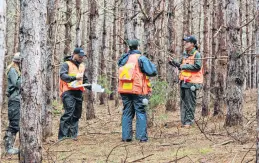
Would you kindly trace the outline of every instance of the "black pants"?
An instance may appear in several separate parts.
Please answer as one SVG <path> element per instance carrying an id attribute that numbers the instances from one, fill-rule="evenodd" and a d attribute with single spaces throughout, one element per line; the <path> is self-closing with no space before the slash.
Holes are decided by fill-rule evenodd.
<path id="1" fill-rule="evenodd" d="M 78 134 L 78 127 L 79 119 L 81 118 L 82 110 L 82 100 L 83 102 L 82 96 L 82 92 L 76 91 L 66 91 L 62 96 L 63 108 L 64 106 L 65 111 L 60 120 L 60 125 L 59 130 L 58 139 L 61 139 L 65 137 L 69 137 L 76 138 Z"/>
<path id="2" fill-rule="evenodd" d="M 20 103 L 19 101 L 15 101 L 9 100 L 8 103 L 8 113 L 9 125 L 7 130 L 12 133 L 15 134 L 18 132 L 19 132 L 19 128 L 20 112 Z"/>

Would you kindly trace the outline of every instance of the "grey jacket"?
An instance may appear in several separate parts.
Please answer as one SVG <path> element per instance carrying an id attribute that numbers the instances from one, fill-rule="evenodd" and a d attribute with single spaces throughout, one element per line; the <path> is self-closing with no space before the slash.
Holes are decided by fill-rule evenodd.
<path id="1" fill-rule="evenodd" d="M 9 100 L 20 101 L 20 93 L 21 83 L 21 79 L 17 72 L 15 68 L 11 67 L 7 75 L 8 75 L 8 82 L 7 89 L 6 93 L 9 99 Z"/>

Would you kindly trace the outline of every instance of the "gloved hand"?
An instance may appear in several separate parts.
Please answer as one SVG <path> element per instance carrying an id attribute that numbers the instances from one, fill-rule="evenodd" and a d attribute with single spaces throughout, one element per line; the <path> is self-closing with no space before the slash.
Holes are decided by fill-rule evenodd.
<path id="1" fill-rule="evenodd" d="M 91 85 L 90 86 L 86 86 L 84 87 L 90 91 L 92 90 L 92 86 Z"/>

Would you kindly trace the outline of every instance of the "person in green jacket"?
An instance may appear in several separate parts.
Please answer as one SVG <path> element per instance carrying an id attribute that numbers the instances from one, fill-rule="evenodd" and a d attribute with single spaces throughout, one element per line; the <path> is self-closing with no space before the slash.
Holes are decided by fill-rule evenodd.
<path id="1" fill-rule="evenodd" d="M 13 60 L 11 64 L 7 67 L 6 73 L 8 82 L 7 89 L 6 93 L 8 98 L 8 115 L 9 125 L 7 129 L 6 133 L 4 137 L 5 148 L 7 153 L 10 154 L 18 154 L 19 150 L 18 149 L 13 147 L 15 140 L 16 135 L 19 130 L 20 109 L 20 95 L 21 81 L 20 62 L 20 53 L 16 53 L 13 58 Z"/>
<path id="2" fill-rule="evenodd" d="M 179 62 L 176 60 L 170 57 L 169 60 L 169 64 L 175 67 L 177 67 L 180 71 L 180 102 L 181 122 L 181 126 L 187 128 L 188 128 L 195 122 L 194 119 L 196 103 L 196 94 L 197 90 L 201 87 L 201 82 L 203 81 L 202 66 L 201 54 L 198 52 L 197 41 L 195 37 L 193 36 L 189 36 L 183 39 L 185 51 L 183 53 L 182 57 Z M 185 72 L 184 71 L 189 73 L 190 74 L 195 73 L 201 75 L 190 75 L 192 79 L 184 80 L 184 77 L 181 77 L 181 73 Z M 189 60 L 187 59 L 193 60 L 190 65 L 188 62 L 182 62 L 187 60 Z M 189 59 L 193 57 L 193 54 L 195 59 Z M 195 81 L 199 80 L 199 82 Z"/>

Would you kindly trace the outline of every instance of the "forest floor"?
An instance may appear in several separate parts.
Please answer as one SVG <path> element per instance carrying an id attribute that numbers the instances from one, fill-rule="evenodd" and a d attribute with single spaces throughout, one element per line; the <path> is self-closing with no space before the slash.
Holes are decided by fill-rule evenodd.
<path id="1" fill-rule="evenodd" d="M 121 111 L 122 105 L 116 109 L 114 107 L 114 102 L 110 100 L 111 115 L 108 114 L 107 107 L 103 106 L 97 106 L 96 111 L 96 119 L 86 121 L 85 114 L 80 121 L 80 133 L 77 141 L 69 139 L 61 141 L 57 141 L 57 136 L 60 114 L 54 111 L 53 128 L 54 134 L 50 139 L 43 143 L 43 162 L 50 163 L 56 162 L 79 163 L 102 163 L 106 162 L 113 163 L 145 162 L 152 163 L 169 163 L 167 162 L 190 163 L 196 162 L 203 163 L 246 163 L 255 161 L 256 137 L 256 102 L 257 104 L 256 90 L 251 90 L 246 92 L 244 99 L 245 100 L 243 114 L 244 112 L 244 126 L 241 128 L 228 128 L 224 127 L 224 118 L 216 118 L 211 116 L 206 118 L 201 118 L 201 107 L 199 104 L 196 109 L 196 125 L 189 129 L 182 128 L 178 128 L 179 120 L 179 109 L 175 112 L 166 112 L 164 107 L 159 107 L 155 109 L 155 113 L 154 126 L 148 129 L 149 141 L 146 143 L 140 143 L 135 140 L 129 143 L 125 143 L 121 142 Z M 18 156 L 3 155 L 2 162 L 18 162 Z M 4 122 L 1 128 L 5 129 L 8 122 Z M 7 117 L 7 110 L 5 109 L 2 115 Z M 4 136 L 4 129 L 1 134 Z M 61 109 L 61 107 L 56 107 L 56 109 Z M 18 140 L 15 145 L 18 146 Z M 135 127 L 135 120 L 133 126 Z"/>

